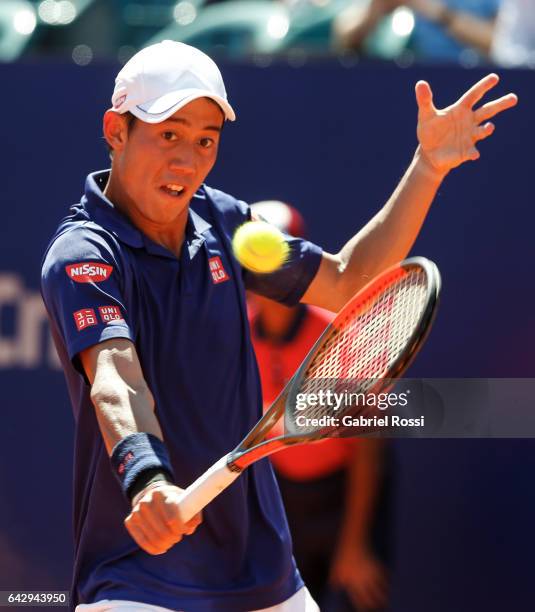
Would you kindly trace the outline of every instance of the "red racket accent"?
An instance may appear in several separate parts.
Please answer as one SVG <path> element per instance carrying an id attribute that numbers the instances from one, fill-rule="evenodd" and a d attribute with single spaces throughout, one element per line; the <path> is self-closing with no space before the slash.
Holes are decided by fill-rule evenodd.
<path id="1" fill-rule="evenodd" d="M 389 374 L 392 367 L 405 351 L 420 322 L 428 301 L 429 285 L 427 273 L 420 267 L 404 268 L 398 267 L 385 276 L 373 281 L 350 301 L 332 323 L 323 341 L 323 345 L 305 369 L 299 387 L 299 393 L 312 394 L 327 390 L 338 391 L 344 385 L 352 393 L 366 393 L 376 382 Z M 318 417 L 326 412 L 324 405 L 306 409 L 306 417 Z"/>
<path id="2" fill-rule="evenodd" d="M 424 258 L 410 258 L 391 268 L 372 281 L 345 306 L 318 340 L 302 364 L 267 412 L 234 450 L 219 460 L 186 489 L 180 501 L 182 518 L 187 521 L 230 485 L 247 466 L 289 445 L 310 442 L 318 439 L 346 434 L 342 425 L 313 425 L 309 427 L 297 427 L 296 415 L 298 395 L 348 389 L 351 394 L 371 396 L 390 387 L 392 380 L 403 374 L 425 339 L 435 316 L 440 292 L 440 275 L 435 265 Z M 265 439 L 284 412 L 286 434 L 277 438 Z M 327 414 L 327 405 L 309 405 L 305 415 L 313 419 Z M 355 413 L 361 408 L 350 403 L 336 415 Z M 357 435 L 357 431 L 351 430 L 350 435 Z"/>

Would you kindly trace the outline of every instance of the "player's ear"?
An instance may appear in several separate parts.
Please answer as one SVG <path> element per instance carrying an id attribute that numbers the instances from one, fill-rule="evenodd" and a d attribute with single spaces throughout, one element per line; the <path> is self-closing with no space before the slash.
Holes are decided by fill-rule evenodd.
<path id="1" fill-rule="evenodd" d="M 110 110 L 104 114 L 103 121 L 103 131 L 104 137 L 110 148 L 114 151 L 122 150 L 126 143 L 128 136 L 128 122 L 125 116 L 119 114 Z"/>

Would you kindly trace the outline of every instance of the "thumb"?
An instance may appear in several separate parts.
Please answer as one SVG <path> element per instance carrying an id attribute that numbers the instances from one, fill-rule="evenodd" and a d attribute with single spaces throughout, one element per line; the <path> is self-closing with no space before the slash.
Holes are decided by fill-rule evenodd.
<path id="1" fill-rule="evenodd" d="M 416 99 L 418 106 L 420 116 L 427 117 L 435 113 L 436 111 L 433 101 L 433 94 L 430 86 L 428 82 L 421 80 L 416 83 L 415 89 Z"/>

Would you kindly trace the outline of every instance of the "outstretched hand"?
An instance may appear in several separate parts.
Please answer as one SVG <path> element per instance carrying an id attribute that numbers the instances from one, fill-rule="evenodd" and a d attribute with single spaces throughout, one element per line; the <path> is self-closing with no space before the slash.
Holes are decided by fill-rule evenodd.
<path id="1" fill-rule="evenodd" d="M 487 138 L 494 132 L 496 126 L 488 120 L 503 111 L 516 105 L 518 100 L 517 96 L 511 93 L 496 100 L 489 102 L 474 110 L 474 106 L 483 98 L 485 94 L 496 86 L 499 81 L 498 74 L 489 74 L 469 89 L 458 101 L 444 109 L 437 109 L 433 103 L 433 95 L 430 85 L 425 81 L 419 81 L 415 88 L 418 107 L 418 122 L 417 133 L 422 156 L 436 171 L 445 175 L 452 169 L 467 161 L 479 159 L 480 154 L 476 146 L 478 142 Z"/>

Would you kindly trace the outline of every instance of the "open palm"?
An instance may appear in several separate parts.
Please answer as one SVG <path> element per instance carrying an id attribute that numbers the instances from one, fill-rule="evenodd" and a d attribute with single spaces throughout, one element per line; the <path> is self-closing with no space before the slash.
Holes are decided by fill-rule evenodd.
<path id="1" fill-rule="evenodd" d="M 455 103 L 444 109 L 438 109 L 434 106 L 431 86 L 425 81 L 419 81 L 416 85 L 416 96 L 419 112 L 417 134 L 423 156 L 438 172 L 445 173 L 467 161 L 479 159 L 480 154 L 476 147 L 476 143 L 490 136 L 496 127 L 488 120 L 503 111 L 516 105 L 518 100 L 516 95 L 510 94 L 489 102 L 474 110 L 474 106 L 483 98 L 485 94 L 497 85 L 499 78 L 496 74 L 489 74 L 473 86 Z"/>

